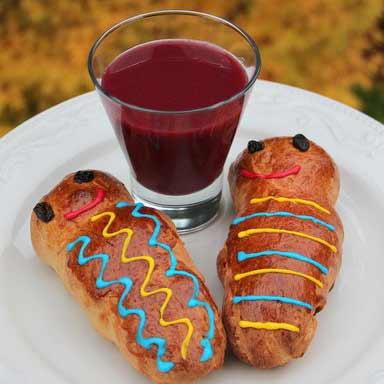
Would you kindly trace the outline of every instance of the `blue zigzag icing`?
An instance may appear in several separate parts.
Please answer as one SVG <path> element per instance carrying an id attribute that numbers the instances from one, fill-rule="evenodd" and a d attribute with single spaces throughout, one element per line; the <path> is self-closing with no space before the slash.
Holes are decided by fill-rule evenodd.
<path id="1" fill-rule="evenodd" d="M 124 302 L 130 291 L 133 285 L 132 280 L 128 277 L 122 277 L 118 279 L 109 281 L 105 281 L 103 277 L 109 263 L 110 258 L 109 255 L 102 253 L 90 256 L 85 256 L 84 253 L 91 241 L 90 236 L 79 236 L 75 241 L 67 245 L 67 251 L 71 251 L 80 243 L 82 244 L 78 255 L 78 262 L 80 265 L 84 265 L 94 260 L 101 260 L 101 267 L 100 272 L 96 280 L 96 287 L 100 289 L 106 288 L 116 284 L 122 285 L 125 288 L 118 302 L 118 309 L 120 316 L 125 318 L 129 315 L 137 315 L 140 320 L 136 335 L 136 340 L 139 345 L 148 350 L 154 345 L 157 346 L 157 367 L 159 371 L 165 373 L 170 371 L 174 367 L 174 363 L 169 361 L 163 361 L 162 358 L 166 351 L 166 347 L 167 343 L 165 339 L 154 337 L 147 338 L 143 336 L 143 331 L 146 325 L 146 314 L 144 310 L 138 308 L 132 309 L 124 307 Z"/>
<path id="2" fill-rule="evenodd" d="M 188 303 L 189 308 L 199 307 L 203 307 L 207 313 L 209 321 L 209 328 L 207 333 L 201 341 L 201 345 L 204 349 L 199 361 L 204 362 L 212 358 L 213 352 L 211 341 L 215 335 L 215 330 L 214 313 L 212 308 L 209 304 L 198 299 L 200 291 L 200 285 L 197 277 L 191 273 L 186 271 L 176 269 L 178 264 L 177 260 L 171 247 L 167 244 L 157 241 L 160 234 L 161 226 L 160 220 L 154 215 L 140 213 L 140 210 L 144 205 L 140 203 L 133 204 L 125 202 L 120 202 L 116 204 L 116 208 L 123 208 L 129 206 L 135 206 L 131 213 L 132 216 L 138 218 L 147 218 L 153 221 L 155 226 L 152 234 L 148 242 L 149 245 L 153 247 L 159 247 L 165 250 L 169 254 L 170 262 L 170 268 L 165 273 L 167 277 L 180 276 L 188 277 L 192 280 L 194 288 L 193 294 Z"/>

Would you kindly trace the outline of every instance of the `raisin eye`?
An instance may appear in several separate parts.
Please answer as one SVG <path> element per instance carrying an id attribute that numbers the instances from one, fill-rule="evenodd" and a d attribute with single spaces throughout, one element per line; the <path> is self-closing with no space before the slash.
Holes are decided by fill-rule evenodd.
<path id="1" fill-rule="evenodd" d="M 264 149 L 264 143 L 260 141 L 250 140 L 247 147 L 249 153 L 251 153 L 251 154 Z"/>
<path id="2" fill-rule="evenodd" d="M 293 141 L 292 142 L 293 146 L 302 152 L 305 152 L 309 150 L 310 144 L 309 140 L 303 135 L 302 134 L 298 134 L 293 137 Z"/>
<path id="3" fill-rule="evenodd" d="M 85 170 L 83 171 L 79 171 L 75 173 L 74 180 L 75 182 L 80 184 L 83 183 L 87 183 L 93 180 L 95 176 L 94 177 L 94 172 L 89 170 Z"/>
<path id="4" fill-rule="evenodd" d="M 36 205 L 33 209 L 34 212 L 38 218 L 40 220 L 46 223 L 50 222 L 54 217 L 55 216 L 52 208 L 51 205 L 45 202 L 41 202 Z"/>

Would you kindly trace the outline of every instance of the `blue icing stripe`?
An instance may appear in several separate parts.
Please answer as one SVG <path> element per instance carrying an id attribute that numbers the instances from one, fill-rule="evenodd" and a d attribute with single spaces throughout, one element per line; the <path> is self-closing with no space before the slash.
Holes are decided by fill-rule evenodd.
<path id="1" fill-rule="evenodd" d="M 325 227 L 329 230 L 331 231 L 335 231 L 335 227 L 332 225 L 324 221 L 312 216 L 304 215 L 299 215 L 288 212 L 280 211 L 282 212 L 259 212 L 251 214 L 246 216 L 240 217 L 235 218 L 232 222 L 233 226 L 241 223 L 247 220 L 251 219 L 255 217 L 272 217 L 276 216 L 285 217 L 290 217 L 297 218 L 303 220 L 311 221 L 316 224 L 318 224 Z"/>
<path id="2" fill-rule="evenodd" d="M 161 359 L 164 355 L 166 351 L 166 339 L 154 337 L 148 338 L 144 337 L 143 333 L 146 323 L 146 314 L 144 310 L 140 309 L 129 309 L 124 306 L 124 302 L 132 287 L 133 283 L 131 279 L 127 277 L 123 277 L 115 280 L 105 281 L 103 277 L 109 263 L 110 257 L 106 254 L 98 254 L 86 257 L 84 253 L 91 241 L 90 236 L 79 236 L 74 242 L 67 244 L 67 251 L 70 252 L 75 248 L 77 244 L 82 243 L 78 257 L 78 262 L 80 265 L 84 265 L 93 260 L 101 260 L 101 267 L 100 272 L 96 280 L 96 287 L 100 289 L 106 288 L 116 284 L 124 285 L 124 290 L 118 302 L 118 310 L 121 317 L 126 317 L 129 315 L 136 315 L 139 317 L 140 321 L 136 335 L 136 339 L 137 343 L 146 349 L 150 349 L 153 345 L 157 345 L 157 367 L 160 372 L 165 373 L 169 372 L 174 366 L 174 362 L 164 361 Z"/>
<path id="3" fill-rule="evenodd" d="M 255 296 L 251 295 L 249 296 L 234 296 L 232 300 L 234 304 L 237 304 L 244 301 L 274 301 L 283 303 L 290 304 L 306 308 L 310 310 L 313 310 L 313 306 L 309 303 L 294 299 L 282 296 Z"/>
<path id="4" fill-rule="evenodd" d="M 266 256 L 270 256 L 277 255 L 305 262 L 310 264 L 318 268 L 323 274 L 326 274 L 330 271 L 324 265 L 318 262 L 303 255 L 294 252 L 290 252 L 270 250 L 263 251 L 254 253 L 248 253 L 241 251 L 237 253 L 237 258 L 239 262 L 254 258 Z"/>
<path id="5" fill-rule="evenodd" d="M 207 313 L 209 321 L 209 328 L 205 338 L 201 339 L 201 345 L 204 349 L 199 361 L 204 362 L 212 358 L 213 352 L 211 341 L 215 335 L 215 330 L 214 313 L 212 308 L 209 304 L 198 299 L 200 291 L 200 285 L 197 277 L 193 274 L 189 272 L 181 270 L 177 270 L 176 268 L 178 264 L 175 254 L 169 245 L 158 241 L 158 238 L 160 234 L 161 226 L 161 222 L 157 217 L 153 215 L 140 213 L 140 209 L 144 206 L 142 203 L 136 203 L 131 213 L 133 217 L 140 218 L 147 218 L 152 220 L 155 225 L 153 232 L 148 242 L 149 245 L 153 247 L 159 247 L 165 250 L 169 254 L 170 260 L 170 267 L 165 273 L 167 277 L 180 276 L 188 277 L 192 280 L 194 288 L 193 294 L 188 303 L 189 308 L 199 307 L 203 307 Z M 123 208 L 128 206 L 132 206 L 134 205 L 126 202 L 120 202 L 116 204 L 116 208 Z"/>

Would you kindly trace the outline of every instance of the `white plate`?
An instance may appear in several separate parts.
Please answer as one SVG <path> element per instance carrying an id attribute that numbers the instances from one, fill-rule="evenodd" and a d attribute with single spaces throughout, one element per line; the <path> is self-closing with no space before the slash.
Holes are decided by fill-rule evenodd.
<path id="1" fill-rule="evenodd" d="M 108 170 L 127 183 L 128 169 L 96 94 L 90 93 L 65 102 L 27 121 L 0 141 L 0 384 L 23 384 L 148 383 L 145 379 L 127 364 L 113 345 L 106 342 L 91 327 L 84 313 L 68 295 L 56 275 L 38 260 L 32 249 L 29 237 L 29 215 L 36 201 L 66 174 L 78 169 L 92 167 Z M 301 132 L 325 147 L 339 164 L 342 178 L 342 190 L 338 205 L 345 227 L 344 261 L 341 273 L 325 310 L 318 315 L 319 323 L 318 332 L 305 356 L 282 368 L 266 371 L 253 369 L 229 357 L 224 368 L 201 381 L 205 383 L 285 383 L 357 383 L 384 384 L 384 258 L 383 249 L 384 219 L 384 180 L 383 175 L 384 155 L 384 130 L 382 125 L 352 109 L 320 96 L 290 87 L 258 80 L 229 157 L 230 162 L 250 139 L 278 135 L 291 135 Z M 226 185 L 220 218 L 206 230 L 184 237 L 188 248 L 200 269 L 204 271 L 210 288 L 220 306 L 222 298 L 222 289 L 216 275 L 216 256 L 225 239 L 232 211 Z"/>

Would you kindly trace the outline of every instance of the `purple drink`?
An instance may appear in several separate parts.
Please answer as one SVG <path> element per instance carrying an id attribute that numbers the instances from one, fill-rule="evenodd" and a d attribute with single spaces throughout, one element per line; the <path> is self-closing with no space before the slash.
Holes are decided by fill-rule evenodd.
<path id="1" fill-rule="evenodd" d="M 146 109 L 163 111 L 159 113 L 130 108 L 107 99 L 102 99 L 123 147 L 125 146 L 127 155 L 138 182 L 150 190 L 167 195 L 182 195 L 189 194 L 207 187 L 219 177 L 234 136 L 243 107 L 244 98 L 240 97 L 215 108 L 181 113 L 176 112 L 194 110 L 211 106 L 224 101 L 242 91 L 248 82 L 248 78 L 245 68 L 237 58 L 227 51 L 215 45 L 195 40 L 172 39 L 149 42 L 129 49 L 120 55 L 108 65 L 103 74 L 101 84 L 106 93 L 125 103 Z"/>

